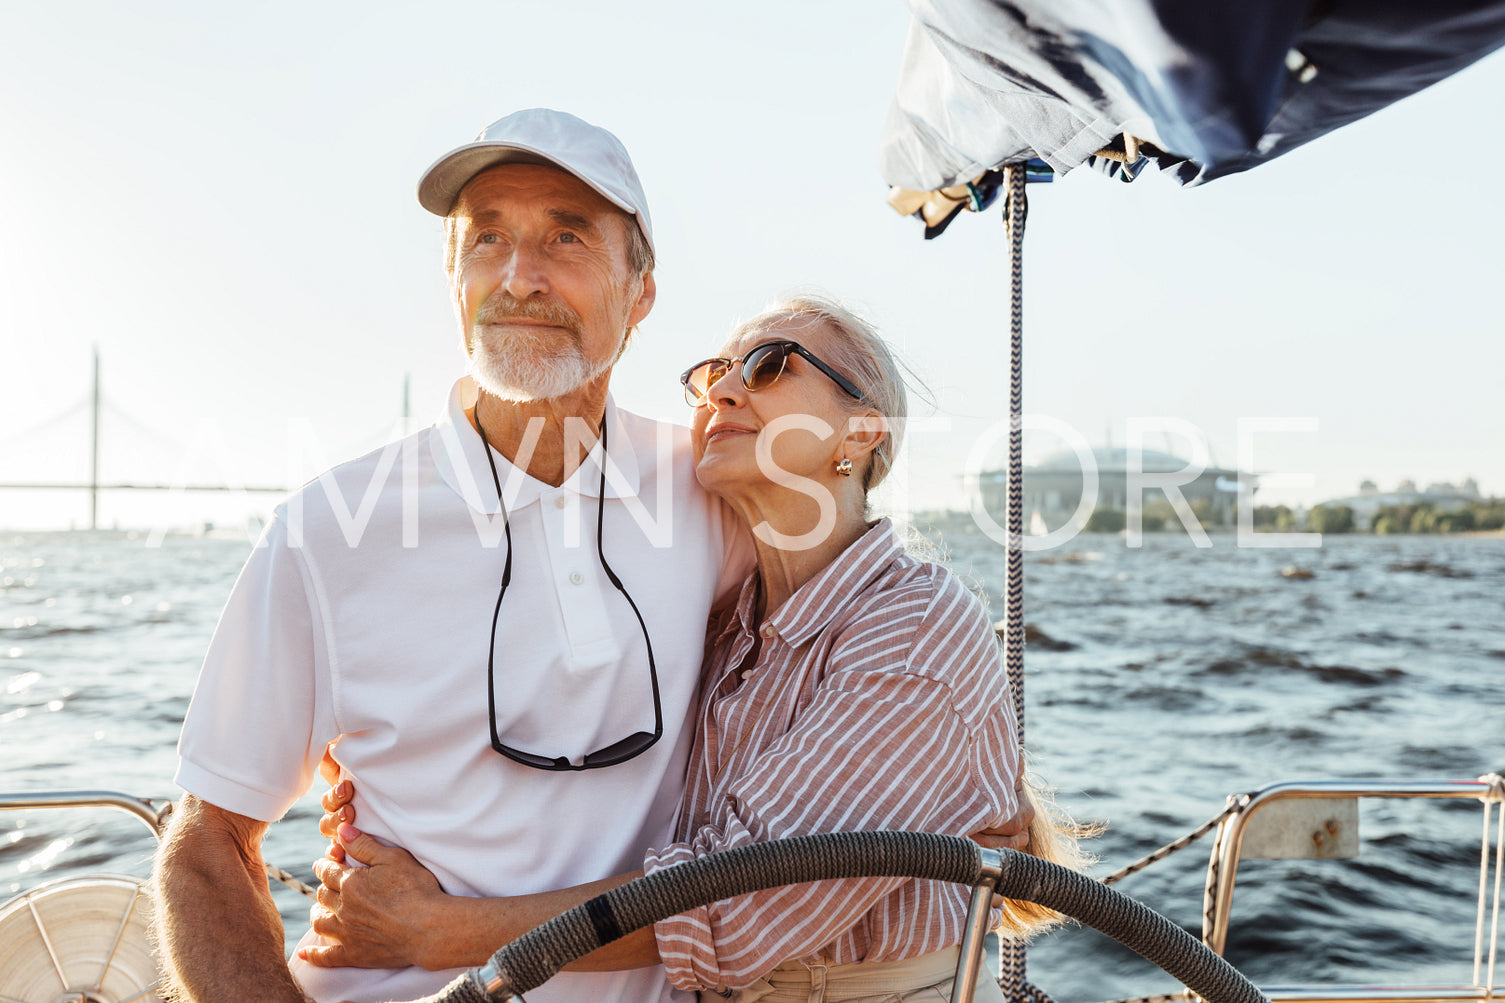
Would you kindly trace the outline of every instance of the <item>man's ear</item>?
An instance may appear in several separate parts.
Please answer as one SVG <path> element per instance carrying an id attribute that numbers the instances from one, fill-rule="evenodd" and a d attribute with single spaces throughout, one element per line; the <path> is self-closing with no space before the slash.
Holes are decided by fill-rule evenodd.
<path id="1" fill-rule="evenodd" d="M 656 284 L 653 273 L 649 271 L 644 273 L 641 280 L 641 290 L 630 312 L 626 327 L 631 328 L 635 327 L 645 319 L 651 311 L 656 299 Z"/>

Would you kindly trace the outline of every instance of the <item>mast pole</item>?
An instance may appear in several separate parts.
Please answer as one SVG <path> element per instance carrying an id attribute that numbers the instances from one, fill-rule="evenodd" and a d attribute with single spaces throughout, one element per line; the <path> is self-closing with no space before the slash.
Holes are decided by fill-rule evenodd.
<path id="1" fill-rule="evenodd" d="M 90 508 L 90 530 L 98 530 L 99 472 L 101 398 L 99 349 L 96 344 L 93 348 L 92 430 L 91 437 Z"/>

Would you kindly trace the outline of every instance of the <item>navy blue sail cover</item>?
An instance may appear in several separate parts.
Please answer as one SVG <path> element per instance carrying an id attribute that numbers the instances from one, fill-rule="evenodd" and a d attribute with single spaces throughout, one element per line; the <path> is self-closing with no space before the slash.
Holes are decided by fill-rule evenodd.
<path id="1" fill-rule="evenodd" d="M 1247 170 L 1424 88 L 1505 44 L 1505 0 L 1019 0 L 909 0 L 914 16 L 904 53 L 896 98 L 883 136 L 879 167 L 888 184 L 924 193 L 965 183 L 1003 165 L 1039 158 L 1060 174 L 1084 164 L 1126 179 L 1150 161 L 1188 186 Z M 1405 137 L 1397 137 L 1396 150 L 1409 150 Z"/>

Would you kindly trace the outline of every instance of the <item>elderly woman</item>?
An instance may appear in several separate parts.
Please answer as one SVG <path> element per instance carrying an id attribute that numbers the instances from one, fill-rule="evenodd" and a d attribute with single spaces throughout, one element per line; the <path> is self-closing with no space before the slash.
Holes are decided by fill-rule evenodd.
<path id="1" fill-rule="evenodd" d="M 646 872 L 748 843 L 827 831 L 902 828 L 965 835 L 997 825 L 1019 812 L 1015 723 L 993 631 L 981 603 L 946 568 L 909 557 L 889 520 L 869 521 L 866 498 L 893 464 L 906 410 L 904 382 L 892 355 L 870 326 L 833 302 L 806 296 L 783 301 L 737 329 L 718 356 L 693 365 L 681 378 L 695 411 L 692 429 L 697 478 L 745 517 L 757 542 L 757 570 L 734 605 L 709 626 L 698 722 L 675 842 L 647 854 Z M 867 878 L 816 882 L 721 901 L 669 919 L 599 950 L 576 965 L 590 971 L 663 963 L 673 984 L 745 1001 L 949 999 L 968 890 L 925 880 Z M 355 831 L 346 783 L 326 803 L 346 854 L 373 865 L 359 891 L 322 895 L 313 927 L 372 963 L 416 963 L 432 968 L 482 964 L 495 948 L 557 913 L 637 875 L 630 874 L 557 892 L 503 899 L 449 898 L 412 858 Z M 1016 930 L 1049 918 L 1044 911 L 1018 903 L 1010 916 Z M 299 953 L 312 964 L 329 963 L 351 955 L 315 947 Z M 997 987 L 984 978 L 976 998 L 1001 1000 Z M 322 860 L 321 878 L 339 867 Z"/>

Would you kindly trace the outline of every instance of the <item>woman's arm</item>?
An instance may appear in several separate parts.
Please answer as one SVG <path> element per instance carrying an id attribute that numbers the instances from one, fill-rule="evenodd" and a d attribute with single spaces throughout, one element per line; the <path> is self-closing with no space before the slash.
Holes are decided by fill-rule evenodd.
<path id="1" fill-rule="evenodd" d="M 855 607 L 836 630 L 816 687 L 774 736 L 759 737 L 760 726 L 786 713 L 782 701 L 769 716 L 728 716 L 726 726 L 750 731 L 721 740 L 743 755 L 722 764 L 727 773 L 710 794 L 710 818 L 701 817 L 685 839 L 648 858 L 648 872 L 738 846 L 819 832 L 901 828 L 963 835 L 1018 814 L 1015 785 L 1019 755 L 1005 680 L 990 625 L 979 604 L 963 589 L 943 580 L 888 591 Z M 741 986 L 784 960 L 808 956 L 829 945 L 860 953 L 867 935 L 894 947 L 900 940 L 892 923 L 929 927 L 928 939 L 955 944 L 961 937 L 962 913 L 952 890 L 891 877 L 818 882 L 741 896 L 686 912 L 656 925 L 660 950 L 672 981 L 679 986 Z M 874 913 L 874 907 L 896 893 L 901 897 Z M 867 924 L 848 941 L 841 939 L 860 924 Z"/>
<path id="2" fill-rule="evenodd" d="M 346 867 L 329 858 L 318 860 L 313 867 L 323 884 L 311 913 L 313 931 L 336 942 L 330 946 L 300 948 L 298 957 L 318 967 L 399 967 L 414 965 L 435 970 L 483 965 L 496 950 L 549 919 L 642 874 L 635 872 L 555 891 L 511 897 L 479 898 L 446 895 L 433 875 L 404 849 L 386 846 L 347 823 L 338 825 L 335 834 L 343 854 L 367 867 Z M 566 967 L 572 971 L 601 971 L 645 967 L 660 963 L 652 927 L 610 944 Z M 326 795 L 325 808 L 350 809 L 338 796 Z M 344 797 L 347 801 L 352 785 L 346 780 Z"/>
<path id="3" fill-rule="evenodd" d="M 649 871 L 750 844 L 822 832 L 895 829 L 965 833 L 1007 812 L 958 811 L 957 796 L 973 788 L 968 767 L 970 738 L 937 683 L 893 672 L 860 672 L 823 689 L 780 740 L 740 767 L 738 777 L 716 796 L 731 809 L 726 818 L 699 826 L 687 839 L 649 856 Z M 712 903 L 663 921 L 656 926 L 660 948 L 672 981 L 679 987 L 743 986 L 784 961 L 811 955 L 858 925 L 877 904 L 910 882 L 903 878 L 853 878 L 820 881 L 752 893 Z M 1005 797 L 1012 801 L 1012 781 Z"/>

